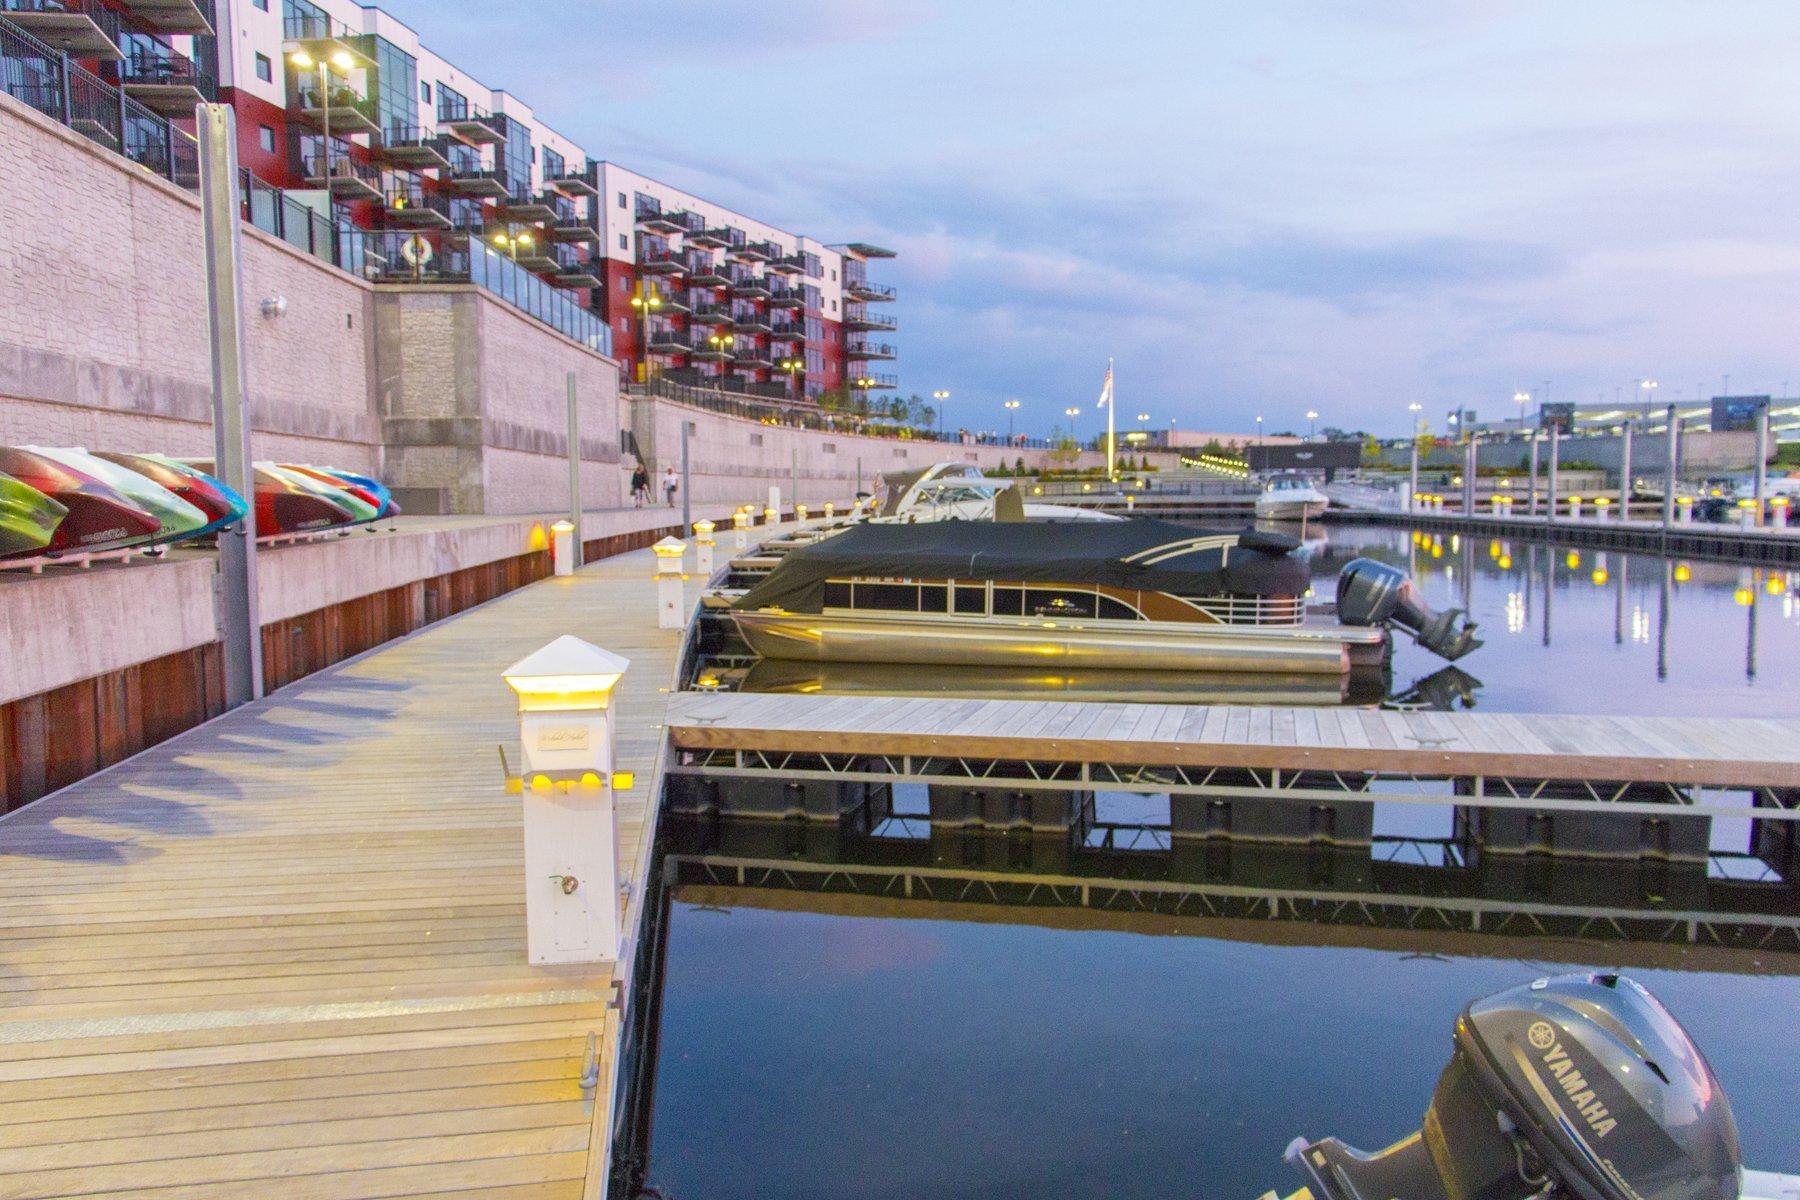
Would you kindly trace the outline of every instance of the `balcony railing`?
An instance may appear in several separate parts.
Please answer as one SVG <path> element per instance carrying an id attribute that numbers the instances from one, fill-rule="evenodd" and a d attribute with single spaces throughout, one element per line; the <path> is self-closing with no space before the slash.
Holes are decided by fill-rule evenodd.
<path id="1" fill-rule="evenodd" d="M 310 122 L 321 129 L 329 128 L 333 135 L 374 134 L 380 131 L 376 101 L 365 95 L 351 84 L 334 79 L 328 81 L 329 88 L 321 94 L 316 76 L 304 77 L 295 81 L 292 91 L 292 106 Z"/>
<path id="2" fill-rule="evenodd" d="M 891 315 L 871 310 L 859 305 L 848 305 L 845 311 L 845 323 L 850 329 L 860 331 L 892 331 L 897 329 L 897 320 Z"/>
<path id="3" fill-rule="evenodd" d="M 383 131 L 381 140 L 383 153 L 389 161 L 412 170 L 443 170 L 450 167 L 453 150 L 449 136 L 432 132 L 423 127 L 392 124 Z"/>
<path id="4" fill-rule="evenodd" d="M 796 254 L 771 259 L 766 269 L 777 274 L 796 275 L 805 274 L 805 261 L 803 256 Z"/>
<path id="5" fill-rule="evenodd" d="M 387 218 L 390 223 L 407 229 L 449 229 L 451 225 L 449 196 L 429 189 L 418 182 L 403 182 L 391 179 L 385 189 Z"/>
<path id="6" fill-rule="evenodd" d="M 448 99 L 440 96 L 438 107 L 438 123 L 461 141 L 472 146 L 496 145 L 505 141 L 505 137 L 491 115 L 477 106 L 469 104 L 466 100 Z"/>
<path id="7" fill-rule="evenodd" d="M 847 356 L 852 359 L 873 360 L 890 360 L 897 357 L 897 350 L 892 344 L 859 340 L 851 340 L 846 347 Z"/>
<path id="8" fill-rule="evenodd" d="M 851 372 L 851 378 L 846 380 L 847 386 L 853 389 L 860 390 L 890 389 L 898 387 L 898 377 L 890 373 L 859 373 Z"/>
<path id="9" fill-rule="evenodd" d="M 329 163 L 318 138 L 314 137 L 303 143 L 301 151 L 302 173 L 308 184 L 317 187 L 328 186 L 333 197 L 349 200 L 376 200 L 382 197 L 382 174 L 373 164 L 359 162 L 352 158 L 346 146 L 333 147 L 329 155 Z"/>
<path id="10" fill-rule="evenodd" d="M 116 60 L 123 57 L 119 44 L 123 31 L 120 13 L 93 0 L 0 0 L 0 13 L 12 20 L 18 27 L 56 51 L 84 59 Z"/>
<path id="11" fill-rule="evenodd" d="M 123 5 L 132 17 L 161 33 L 208 36 L 216 32 L 209 18 L 211 5 L 202 0 L 123 0 Z"/>
<path id="12" fill-rule="evenodd" d="M 772 321 L 768 324 L 771 340 L 803 340 L 805 336 L 805 328 L 803 324 L 796 322 L 780 322 Z"/>
<path id="13" fill-rule="evenodd" d="M 681 252 L 659 248 L 640 248 L 637 257 L 638 265 L 647 272 L 661 274 L 680 274 L 688 269 L 685 259 Z"/>
<path id="14" fill-rule="evenodd" d="M 127 93 L 154 111 L 173 117 L 191 117 L 195 103 L 216 101 L 217 88 L 215 79 L 190 59 L 157 40 L 141 34 L 126 34 L 123 44 L 125 57 L 116 64 L 117 74 Z"/>
<path id="15" fill-rule="evenodd" d="M 804 305 L 804 293 L 799 289 L 777 284 L 771 284 L 768 290 L 769 294 L 768 301 L 772 307 L 799 307 Z"/>
<path id="16" fill-rule="evenodd" d="M 897 297 L 893 286 L 872 283 L 866 280 L 861 281 L 846 281 L 846 291 L 856 300 L 881 302 L 892 301 Z"/>
<path id="17" fill-rule="evenodd" d="M 725 304 L 715 303 L 695 303 L 692 310 L 692 319 L 695 323 L 711 325 L 731 325 L 733 320 L 731 307 Z"/>

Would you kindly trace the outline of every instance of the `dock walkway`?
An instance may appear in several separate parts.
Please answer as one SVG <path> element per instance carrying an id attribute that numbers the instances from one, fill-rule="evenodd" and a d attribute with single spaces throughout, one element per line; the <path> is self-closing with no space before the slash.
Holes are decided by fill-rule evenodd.
<path id="1" fill-rule="evenodd" d="M 622 872 L 637 864 L 679 633 L 657 629 L 651 555 L 642 551 L 595 563 L 572 579 L 547 579 L 303 680 L 9 815 L 0 831 L 0 1199 L 61 1196 L 344 1198 L 386 1196 L 598 1197 L 609 1089 L 582 1090 L 590 1034 L 607 1056 L 609 972 L 531 968 L 525 960 L 520 802 L 505 792 L 497 746 L 517 744 L 515 705 L 498 672 L 556 636 L 573 632 L 633 660 L 620 689 L 620 762 L 639 782 L 620 804 Z"/>

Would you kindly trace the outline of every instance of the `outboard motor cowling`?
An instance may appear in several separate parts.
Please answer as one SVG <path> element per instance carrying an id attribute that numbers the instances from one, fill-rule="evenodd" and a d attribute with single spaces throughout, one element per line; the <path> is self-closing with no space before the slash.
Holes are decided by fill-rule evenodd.
<path id="1" fill-rule="evenodd" d="M 1417 643 L 1448 660 L 1456 660 L 1483 644 L 1474 636 L 1475 624 L 1464 619 L 1463 609 L 1452 608 L 1435 614 L 1419 595 L 1416 586 L 1403 570 L 1368 558 L 1357 558 L 1344 567 L 1337 578 L 1336 606 L 1339 619 L 1347 624 L 1365 626 L 1396 624 L 1410 631 Z"/>
<path id="2" fill-rule="evenodd" d="M 1587 1200 L 1738 1200 L 1742 1170 L 1735 1120 L 1717 1078 L 1684 1029 L 1640 984 L 1616 974 L 1592 974 L 1544 979 L 1471 1003 L 1456 1021 L 1453 1058 L 1440 1077 L 1420 1131 L 1378 1154 L 1363 1154 L 1330 1137 L 1316 1143 L 1295 1140 L 1286 1156 L 1311 1179 L 1303 1193 L 1319 1200 L 1513 1200 L 1569 1193 Z"/>

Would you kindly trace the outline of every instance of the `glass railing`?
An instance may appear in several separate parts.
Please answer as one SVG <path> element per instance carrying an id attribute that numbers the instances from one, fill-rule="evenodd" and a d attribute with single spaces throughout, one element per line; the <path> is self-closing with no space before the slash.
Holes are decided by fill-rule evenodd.
<path id="1" fill-rule="evenodd" d="M 209 102 L 216 100 L 217 89 L 215 80 L 192 60 L 158 40 L 142 34 L 125 34 L 121 46 L 125 56 L 116 67 L 122 82 L 136 85 L 193 87 Z"/>

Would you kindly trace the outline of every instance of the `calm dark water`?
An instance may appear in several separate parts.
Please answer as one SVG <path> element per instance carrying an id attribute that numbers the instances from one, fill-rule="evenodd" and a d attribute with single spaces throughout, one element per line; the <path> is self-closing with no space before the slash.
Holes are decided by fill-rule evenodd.
<path id="1" fill-rule="evenodd" d="M 650 1179 L 678 1200 L 755 1197 L 1227 1198 L 1249 1200 L 1271 1185 L 1291 1191 L 1300 1181 L 1278 1157 L 1292 1136 L 1334 1134 L 1375 1149 L 1416 1128 L 1449 1049 L 1452 1021 L 1466 1000 L 1545 974 L 1541 963 L 1331 947 L 1266 945 L 1211 938 L 676 906 L 670 932 Z M 1705 1049 L 1737 1110 L 1747 1161 L 1764 1169 L 1800 1170 L 1800 1111 L 1791 1103 L 1800 1079 L 1791 1048 L 1800 1037 L 1800 981 L 1779 978 L 1633 969 L 1683 1021 Z"/>
<path id="2" fill-rule="evenodd" d="M 820 914 L 818 900 L 798 893 L 751 893 L 753 908 L 674 903 L 669 924 L 648 1180 L 678 1200 L 760 1197 L 1063 1197 L 1250 1200 L 1269 1186 L 1291 1191 L 1300 1180 L 1279 1158 L 1291 1137 L 1333 1134 L 1373 1150 L 1415 1129 L 1448 1053 L 1453 1019 L 1468 1000 L 1549 973 L 1611 965 L 1604 942 L 1556 947 L 1467 936 L 1390 951 L 1346 946 L 1332 928 L 1285 921 L 1265 936 L 1238 925 L 1196 923 L 1077 929 L 1046 927 L 1057 914 L 994 908 L 978 921 Z M 1400 638 L 1394 672 L 1396 693 L 1423 679 L 1435 702 L 1502 711 L 1749 715 L 1792 712 L 1800 626 L 1789 573 L 1480 539 L 1415 537 L 1407 530 L 1329 526 L 1312 559 L 1322 598 L 1344 562 L 1364 554 L 1409 567 L 1432 605 L 1469 607 L 1488 641 L 1446 685 L 1442 662 Z M 1800 964 L 1779 955 L 1721 963 L 1671 950 L 1630 971 L 1671 1007 L 1705 1049 L 1736 1108 L 1747 1161 L 1757 1168 L 1800 1172 L 1800 1059 Z M 1431 834 L 1426 809 L 1377 816 L 1377 832 Z M 1161 800 L 1114 796 L 1112 817 L 1154 821 Z M 1749 823 L 1718 821 L 1714 848 L 1743 850 Z M 1543 952 L 1553 963 L 1504 956 Z M 1595 861 L 1596 873 L 1633 869 Z"/>
<path id="3" fill-rule="evenodd" d="M 1759 716 L 1794 712 L 1793 668 L 1800 660 L 1800 573 L 1441 534 L 1419 537 L 1400 529 L 1332 525 L 1314 545 L 1313 563 L 1319 595 L 1329 599 L 1337 571 L 1351 559 L 1364 554 L 1408 568 L 1433 607 L 1465 607 L 1480 624 L 1485 645 L 1455 665 L 1476 680 L 1474 707 L 1504 711 Z M 1442 669 L 1442 661 L 1398 636 L 1393 674 L 1397 691 Z"/>

